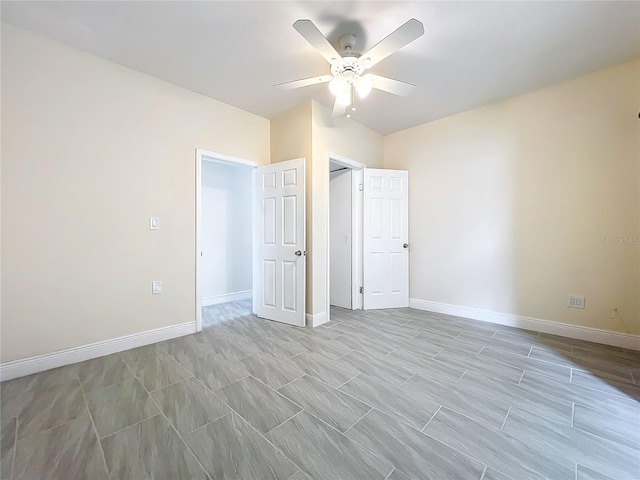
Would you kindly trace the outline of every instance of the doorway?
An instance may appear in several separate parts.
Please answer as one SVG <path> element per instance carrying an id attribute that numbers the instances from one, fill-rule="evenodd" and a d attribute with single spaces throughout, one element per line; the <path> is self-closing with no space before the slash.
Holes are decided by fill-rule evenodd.
<path id="1" fill-rule="evenodd" d="M 362 195 L 361 187 L 364 164 L 333 155 L 329 155 L 329 249 L 328 274 L 329 310 L 331 306 L 349 309 L 362 309 L 362 296 L 361 292 L 362 280 Z"/>
<path id="2" fill-rule="evenodd" d="M 253 215 L 253 170 L 259 165 L 258 163 L 204 150 L 196 149 L 196 330 L 201 332 L 205 318 L 207 324 L 235 318 L 252 313 L 252 306 L 251 302 L 253 285 L 252 268 L 253 237 L 252 233 Z M 244 198 L 239 198 L 233 186 L 246 194 Z M 236 241 L 242 242 L 243 248 L 233 248 Z"/>
<path id="3" fill-rule="evenodd" d="M 199 293 L 201 322 L 204 327 L 227 322 L 252 313 L 252 269 L 253 167 L 247 164 L 234 162 L 211 156 L 203 156 L 200 160 L 200 182 L 199 235 L 200 271 Z"/>
<path id="4" fill-rule="evenodd" d="M 236 318 L 253 313 L 262 318 L 304 327 L 305 315 L 305 268 L 306 264 L 305 211 L 305 159 L 301 158 L 264 165 L 196 148 L 196 204 L 195 287 L 196 332 L 203 329 L 203 308 L 212 308 L 218 318 L 232 315 Z M 231 305 L 231 302 L 245 302 L 239 304 Z M 232 307 L 225 310 L 221 305 Z"/>

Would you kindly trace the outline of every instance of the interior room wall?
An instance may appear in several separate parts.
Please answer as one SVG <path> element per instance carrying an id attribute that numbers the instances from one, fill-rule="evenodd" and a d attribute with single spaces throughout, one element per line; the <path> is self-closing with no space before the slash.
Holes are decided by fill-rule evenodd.
<path id="1" fill-rule="evenodd" d="M 270 152 L 270 129 L 269 120 L 2 23 L 1 121 L 2 187 L 2 362 L 33 356 L 195 320 L 195 149 L 200 148 L 267 164 Z M 163 280 L 163 294 L 151 296 L 151 281 Z M 149 231 L 149 216 L 160 217 L 160 230 Z"/>
<path id="2" fill-rule="evenodd" d="M 553 86 L 419 126 L 385 137 L 384 167 L 410 170 L 411 299 L 633 334 L 640 333 L 639 239 L 640 233 L 640 122 L 638 115 L 640 92 L 640 61 L 636 60 Z M 585 295 L 585 309 L 566 308 L 566 294 Z M 610 320 L 613 306 L 618 307 L 618 315 Z"/>
<path id="3" fill-rule="evenodd" d="M 235 166 L 217 162 L 203 161 L 201 173 L 202 177 L 201 203 L 202 211 L 201 249 L 202 253 L 202 284 L 201 291 L 204 306 L 235 299 L 229 295 L 247 294 L 252 288 L 252 201 L 253 197 L 252 168 Z"/>

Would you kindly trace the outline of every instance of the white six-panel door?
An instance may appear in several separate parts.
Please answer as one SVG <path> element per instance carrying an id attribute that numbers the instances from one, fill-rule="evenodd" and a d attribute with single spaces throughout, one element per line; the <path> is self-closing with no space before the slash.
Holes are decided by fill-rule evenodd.
<path id="1" fill-rule="evenodd" d="M 253 286 L 254 296 L 253 301 L 255 314 L 260 317 L 298 326 L 305 326 L 305 159 L 297 159 L 256 167 L 255 185 L 256 189 L 255 228 L 254 237 L 255 241 Z"/>
<path id="2" fill-rule="evenodd" d="M 370 309 L 409 307 L 408 219 L 408 171 L 399 170 L 367 169 L 364 172 L 363 238 L 364 308 Z"/>

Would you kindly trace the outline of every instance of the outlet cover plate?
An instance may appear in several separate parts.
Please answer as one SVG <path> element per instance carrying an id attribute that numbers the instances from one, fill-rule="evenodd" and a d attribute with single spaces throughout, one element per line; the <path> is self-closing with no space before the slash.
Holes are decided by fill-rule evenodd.
<path id="1" fill-rule="evenodd" d="M 584 309 L 585 305 L 585 298 L 584 296 L 574 295 L 567 295 L 567 301 L 566 306 L 568 307 L 575 308 Z"/>
<path id="2" fill-rule="evenodd" d="M 152 294 L 154 295 L 163 293 L 162 292 L 162 281 L 153 281 L 152 284 Z"/>

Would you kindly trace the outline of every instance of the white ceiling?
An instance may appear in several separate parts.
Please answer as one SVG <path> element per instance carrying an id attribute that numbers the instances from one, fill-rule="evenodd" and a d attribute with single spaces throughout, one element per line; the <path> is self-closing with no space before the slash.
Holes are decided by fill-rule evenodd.
<path id="1" fill-rule="evenodd" d="M 121 2 L 1 1 L 2 20 L 270 119 L 311 98 L 331 107 L 333 103 L 326 85 L 316 85 L 293 91 L 276 91 L 273 84 L 330 73 L 328 64 L 291 26 L 296 19 L 310 18 L 335 46 L 342 33 L 354 33 L 358 37 L 357 50 L 365 51 L 413 16 L 425 24 L 425 35 L 372 68 L 372 72 L 418 85 L 407 99 L 376 91 L 361 103 L 352 118 L 380 133 L 387 134 L 640 57 L 640 2 L 387 2 L 371 1 L 349 2 L 248 2 L 167 2 L 163 1 Z"/>

